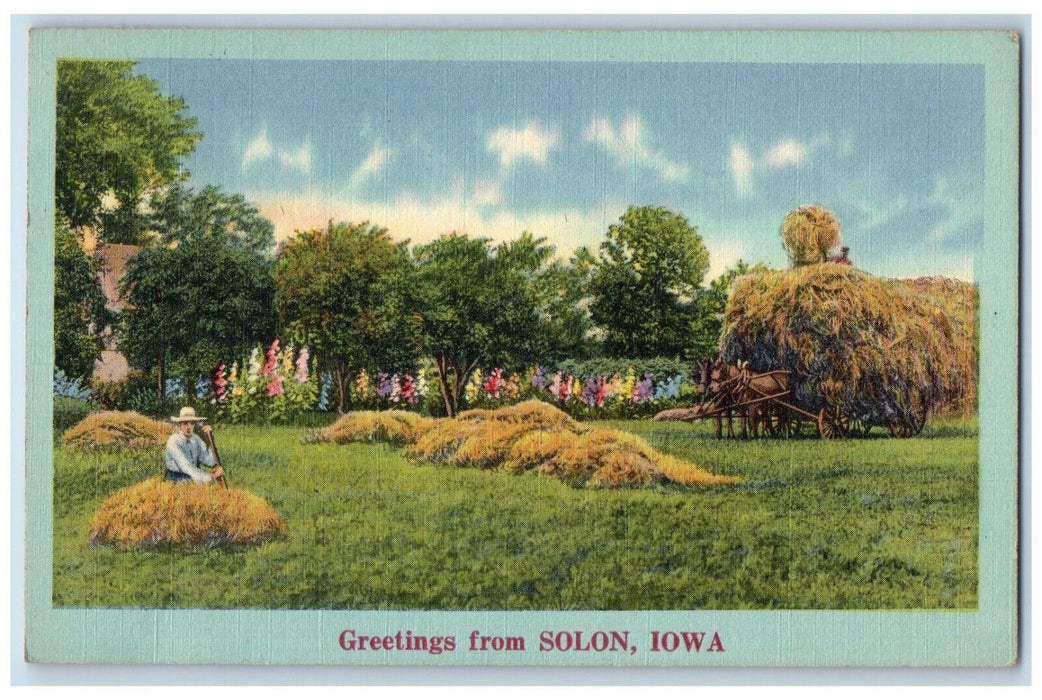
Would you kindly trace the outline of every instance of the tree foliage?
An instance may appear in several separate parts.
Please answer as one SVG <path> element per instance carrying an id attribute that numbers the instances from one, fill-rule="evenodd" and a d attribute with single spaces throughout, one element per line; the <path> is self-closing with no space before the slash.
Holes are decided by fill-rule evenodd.
<path id="1" fill-rule="evenodd" d="M 104 301 L 92 261 L 82 250 L 74 234 L 63 220 L 55 225 L 55 269 L 54 321 L 55 367 L 71 377 L 85 378 L 91 375 L 95 361 L 100 356 L 101 344 L 93 330 L 101 328 L 104 324 Z"/>
<path id="2" fill-rule="evenodd" d="M 543 327 L 540 317 L 538 299 L 529 276 L 537 262 L 546 260 L 547 252 L 539 242 L 531 238 L 493 248 L 487 239 L 474 239 L 455 233 L 417 247 L 414 252 L 418 267 L 417 278 L 423 351 L 435 361 L 440 389 L 446 411 L 451 417 L 458 411 L 464 384 L 473 370 L 482 365 L 517 366 L 536 361 L 541 350 L 540 331 Z"/>
<path id="3" fill-rule="evenodd" d="M 696 311 L 692 316 L 690 343 L 687 355 L 693 359 L 701 359 L 716 356 L 719 352 L 719 346 L 724 314 L 731 288 L 739 277 L 748 274 L 768 270 L 762 263 L 751 266 L 741 259 L 727 269 L 707 286 L 699 289 L 694 306 Z"/>
<path id="4" fill-rule="evenodd" d="M 197 238 L 227 238 L 232 242 L 256 253 L 268 253 L 274 246 L 274 225 L 240 195 L 226 195 L 216 186 L 206 186 L 197 193 L 177 182 L 170 186 L 153 194 L 150 201 L 149 228 L 156 233 L 164 244 L 178 243 Z"/>
<path id="5" fill-rule="evenodd" d="M 410 368 L 416 363 L 417 346 L 410 324 L 414 297 L 412 264 L 406 243 L 396 243 L 385 229 L 365 222 L 359 224 L 330 222 L 327 228 L 302 232 L 282 247 L 274 268 L 276 302 L 283 327 L 296 339 L 310 346 L 322 365 L 333 371 L 337 385 L 339 411 L 344 411 L 350 377 L 362 369 L 391 371 Z"/>
<path id="6" fill-rule="evenodd" d="M 642 358 L 661 356 L 680 356 L 687 346 L 694 298 L 708 268 L 708 252 L 696 229 L 680 214 L 661 207 L 630 207 L 617 223 L 610 226 L 590 281 L 592 319 L 604 332 L 604 349 L 610 356 Z"/>
<path id="7" fill-rule="evenodd" d="M 527 231 L 518 238 L 500 245 L 496 254 L 501 263 L 522 276 L 531 289 L 537 309 L 535 345 L 533 349 L 541 362 L 555 362 L 566 359 L 583 359 L 595 353 L 596 343 L 590 336 L 593 325 L 589 317 L 587 288 L 594 259 L 587 249 L 579 248 L 567 262 L 556 258 L 556 248 L 543 238 L 537 238 Z"/>
<path id="8" fill-rule="evenodd" d="M 783 221 L 781 228 L 782 241 L 792 267 L 797 267 L 824 262 L 832 248 L 839 246 L 841 233 L 839 221 L 831 212 L 819 205 L 812 204 L 802 206 L 790 212 Z"/>
<path id="9" fill-rule="evenodd" d="M 122 314 L 118 346 L 136 367 L 158 370 L 160 393 L 169 370 L 188 377 L 210 372 L 219 361 L 244 355 L 259 341 L 267 340 L 275 335 L 274 291 L 269 261 L 226 237 L 192 237 L 173 248 L 161 247 L 145 249 L 131 260 L 121 283 L 121 294 L 130 306 Z"/>
<path id="10" fill-rule="evenodd" d="M 202 135 L 194 130 L 197 121 L 183 114 L 186 106 L 182 98 L 159 95 L 157 83 L 149 78 L 133 74 L 133 61 L 63 60 L 58 63 L 56 101 L 56 156 L 55 187 L 57 212 L 74 228 L 99 226 L 105 241 L 138 244 L 144 223 L 138 206 L 147 193 L 185 176 L 180 159 L 191 151 Z M 103 200 L 108 195 L 115 197 L 115 205 L 107 206 Z"/>

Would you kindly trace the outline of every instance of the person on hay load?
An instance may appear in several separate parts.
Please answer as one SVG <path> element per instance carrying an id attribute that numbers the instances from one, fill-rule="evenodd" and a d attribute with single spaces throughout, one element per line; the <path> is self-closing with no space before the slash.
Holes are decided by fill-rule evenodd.
<path id="1" fill-rule="evenodd" d="M 827 260 L 830 262 L 852 266 L 852 262 L 849 257 L 849 246 L 842 246 L 840 255 L 830 256 Z"/>
<path id="2" fill-rule="evenodd" d="M 191 481 L 204 484 L 217 482 L 225 475 L 222 466 L 218 464 L 211 437 L 212 427 L 205 423 L 201 428 L 209 446 L 194 432 L 195 423 L 205 421 L 204 417 L 197 416 L 193 407 L 183 407 L 178 417 L 170 417 L 177 427 L 167 442 L 165 451 L 166 481 Z M 199 467 L 200 463 L 209 466 L 216 467 L 210 473 Z"/>

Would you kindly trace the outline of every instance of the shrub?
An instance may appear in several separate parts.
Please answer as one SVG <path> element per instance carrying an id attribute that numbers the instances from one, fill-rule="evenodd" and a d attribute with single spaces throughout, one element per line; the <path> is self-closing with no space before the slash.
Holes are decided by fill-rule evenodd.
<path id="1" fill-rule="evenodd" d="M 91 405 L 87 400 L 65 396 L 54 396 L 53 403 L 53 430 L 55 435 L 59 435 L 72 426 L 84 419 L 91 411 Z"/>
<path id="2" fill-rule="evenodd" d="M 256 545 L 284 535 L 286 527 L 276 512 L 262 497 L 239 489 L 227 489 L 188 482 L 167 482 L 154 478 L 118 491 L 103 502 L 95 515 L 90 528 L 90 541 L 93 546 L 108 544 L 124 547 L 143 547 L 197 545 Z"/>
<path id="3" fill-rule="evenodd" d="M 132 370 L 123 380 L 108 381 L 97 378 L 91 380 L 91 393 L 93 401 L 100 407 L 110 410 L 122 410 L 128 408 L 128 401 L 132 395 L 145 391 L 150 391 L 156 394 L 153 376 L 139 370 Z"/>
<path id="4" fill-rule="evenodd" d="M 62 445 L 73 449 L 88 450 L 143 449 L 164 445 L 172 432 L 171 424 L 154 420 L 133 412 L 122 412 L 106 411 L 90 414 L 63 434 L 61 440 Z"/>

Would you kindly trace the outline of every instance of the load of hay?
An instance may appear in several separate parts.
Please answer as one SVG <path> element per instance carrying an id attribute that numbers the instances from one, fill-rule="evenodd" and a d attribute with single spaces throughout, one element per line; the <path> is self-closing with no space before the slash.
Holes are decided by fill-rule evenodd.
<path id="1" fill-rule="evenodd" d="M 105 500 L 95 514 L 90 530 L 91 545 L 113 545 L 125 547 L 142 547 L 202 545 L 253 546 L 285 534 L 285 526 L 275 510 L 260 496 L 238 489 L 227 489 L 188 482 L 168 482 L 155 478 L 120 490 Z"/>
<path id="2" fill-rule="evenodd" d="M 89 451 L 128 449 L 144 449 L 164 445 L 172 431 L 170 424 L 155 420 L 134 412 L 105 411 L 90 414 L 63 434 L 61 440 L 62 445 L 73 449 Z"/>
<path id="3" fill-rule="evenodd" d="M 845 265 L 822 263 L 784 271 L 768 271 L 742 277 L 731 291 L 725 314 L 721 342 L 723 359 L 732 364 L 744 359 L 755 372 L 782 369 L 792 371 L 796 405 L 814 413 L 827 404 L 843 409 L 849 415 L 872 424 L 891 425 L 924 420 L 927 410 L 975 396 L 977 372 L 975 330 L 976 289 L 970 284 L 948 279 L 892 280 L 877 278 Z"/>
<path id="4" fill-rule="evenodd" d="M 555 407 L 538 401 L 526 401 L 513 406 L 493 410 L 479 409 L 462 412 L 454 419 L 431 420 L 402 412 L 348 414 L 322 433 L 339 442 L 380 440 L 409 445 L 405 455 L 418 459 L 460 467 L 507 470 L 516 473 L 534 471 L 560 479 L 574 486 L 619 488 L 668 483 L 695 485 L 733 483 L 739 479 L 715 475 L 696 465 L 657 451 L 638 436 L 610 429 L 588 429 Z M 409 430 L 399 429 L 402 420 L 409 420 L 414 427 Z M 413 417 L 408 419 L 393 415 L 399 413 Z"/>

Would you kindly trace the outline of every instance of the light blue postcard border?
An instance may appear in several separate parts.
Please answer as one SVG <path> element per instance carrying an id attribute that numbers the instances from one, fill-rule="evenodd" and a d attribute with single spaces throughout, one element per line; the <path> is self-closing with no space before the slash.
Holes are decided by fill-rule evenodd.
<path id="1" fill-rule="evenodd" d="M 1018 278 L 1012 261 L 1019 260 L 1019 45 L 1005 32 L 714 32 L 602 31 L 488 32 L 481 42 L 468 41 L 465 33 L 446 31 L 175 30 L 102 30 L 56 29 L 34 31 L 30 41 L 29 128 L 29 196 L 26 400 L 26 648 L 31 658 L 45 662 L 96 663 L 486 665 L 487 655 L 465 651 L 421 658 L 380 653 L 346 654 L 336 642 L 341 629 L 363 628 L 377 634 L 404 629 L 465 638 L 472 629 L 508 631 L 534 639 L 542 629 L 628 629 L 635 640 L 646 640 L 651 629 L 691 625 L 721 632 L 728 653 L 652 658 L 646 650 L 605 660 L 604 655 L 519 653 L 511 664 L 544 666 L 621 665 L 776 666 L 1003 666 L 1016 661 L 1017 619 Z M 848 63 L 973 63 L 985 67 L 985 198 L 991 207 L 973 272 L 981 287 L 980 490 L 979 606 L 976 612 L 663 611 L 659 612 L 439 612 L 74 609 L 52 607 L 51 400 L 53 267 L 54 61 L 59 56 L 130 58 L 242 58 L 447 60 L 801 62 Z"/>

